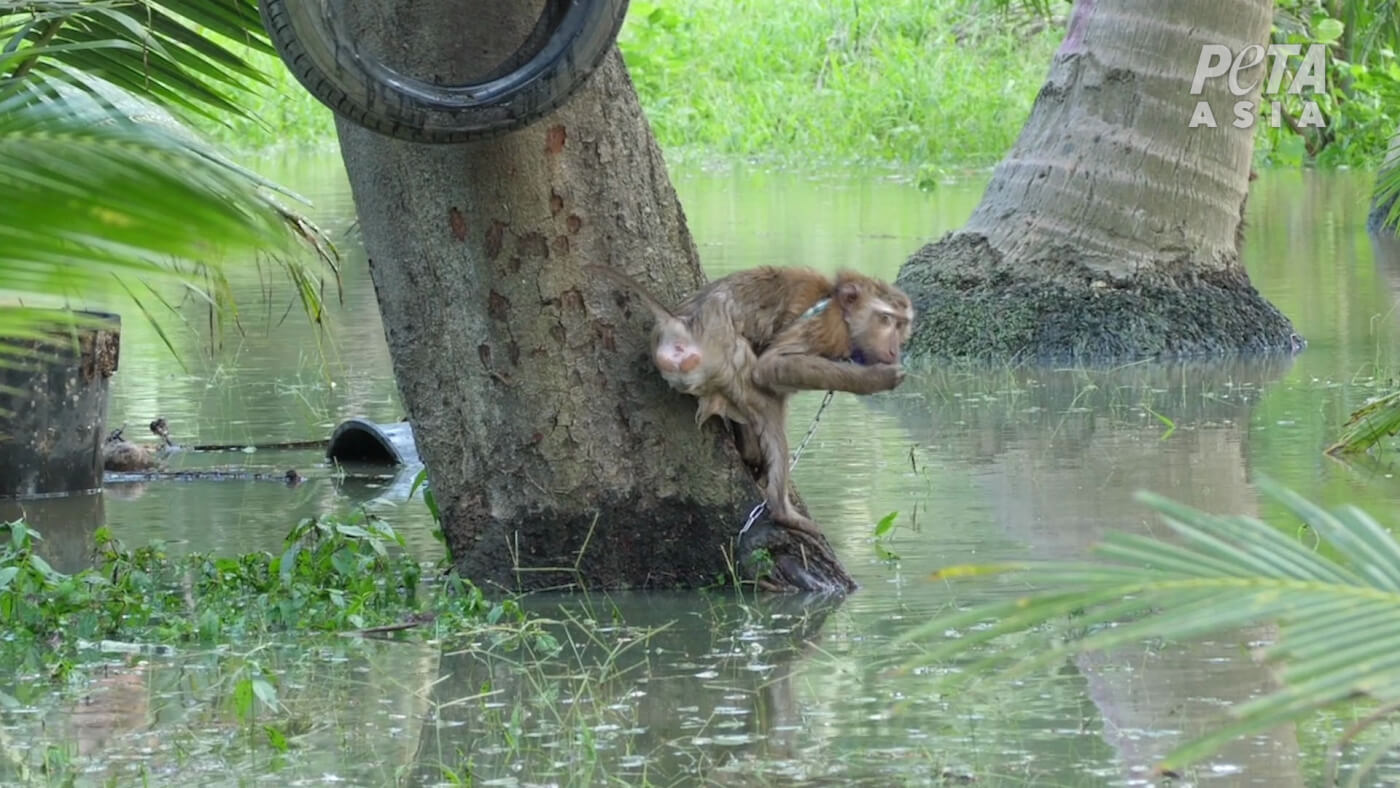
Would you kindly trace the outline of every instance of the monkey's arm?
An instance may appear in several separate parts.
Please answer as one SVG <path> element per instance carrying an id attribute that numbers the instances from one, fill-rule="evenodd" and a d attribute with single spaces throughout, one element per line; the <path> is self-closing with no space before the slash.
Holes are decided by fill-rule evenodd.
<path id="1" fill-rule="evenodd" d="M 779 391 L 814 390 L 827 390 L 842 391 L 861 395 L 890 390 L 896 387 L 903 378 L 904 372 L 900 366 L 889 364 L 862 365 L 849 362 L 840 362 L 809 354 L 789 353 L 774 348 L 759 356 L 753 375 L 754 382 L 763 387 Z"/>

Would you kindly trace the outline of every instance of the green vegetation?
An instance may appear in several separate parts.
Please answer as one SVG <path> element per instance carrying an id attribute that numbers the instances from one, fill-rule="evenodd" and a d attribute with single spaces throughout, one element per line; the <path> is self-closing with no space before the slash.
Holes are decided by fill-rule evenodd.
<path id="1" fill-rule="evenodd" d="M 1400 18 L 1400 11 L 1391 0 L 1361 0 L 1353 2 L 1310 0 L 1281 0 L 1277 4 L 1273 41 L 1279 43 L 1307 45 L 1315 42 L 1328 44 L 1326 80 L 1327 93 L 1316 98 L 1325 125 L 1321 128 L 1296 128 L 1303 99 L 1313 95 L 1288 95 L 1282 99 L 1283 118 L 1276 129 L 1268 122 L 1258 122 L 1260 157 L 1267 163 L 1286 166 L 1305 164 L 1374 168 L 1380 163 L 1390 137 L 1400 130 Z M 1291 57 L 1290 73 L 1295 73 L 1302 57 Z"/>
<path id="2" fill-rule="evenodd" d="M 315 227 L 280 204 L 277 187 L 222 156 L 182 124 L 197 120 L 208 124 L 241 112 L 239 96 L 262 82 L 262 75 L 236 53 L 200 35 L 203 30 L 271 51 L 261 32 L 254 0 L 214 6 L 194 0 L 169 0 L 159 3 L 126 4 L 42 2 L 0 7 L 0 36 L 6 55 L 0 58 L 0 177 L 8 186 L 0 211 L 0 303 L 0 317 L 0 337 L 44 337 L 44 323 L 54 321 L 33 307 L 68 307 L 118 287 L 140 303 L 138 291 L 160 303 L 154 284 L 172 281 L 186 285 L 216 308 L 230 307 L 224 260 L 256 261 L 256 254 L 228 256 L 228 250 L 262 252 L 279 261 L 294 283 L 308 316 L 319 320 L 321 305 L 317 276 L 295 252 L 298 241 L 308 241 L 331 264 L 333 252 Z"/>
<path id="3" fill-rule="evenodd" d="M 308 519 L 291 529 L 281 554 L 167 556 L 159 543 L 129 550 L 100 528 L 92 566 L 70 576 L 56 571 L 41 557 L 42 539 L 22 522 L 0 524 L 0 658 L 11 670 L 0 692 L 0 710 L 68 708 L 64 715 L 98 715 L 87 723 L 99 731 L 128 732 L 162 720 L 158 745 L 142 744 L 141 774 L 196 774 L 215 762 L 220 769 L 275 771 L 322 751 L 363 758 L 363 748 L 342 717 L 369 693 L 397 706 L 419 703 L 419 696 L 398 686 L 396 672 L 430 687 L 437 678 L 437 664 L 394 658 L 373 645 L 392 640 L 407 657 L 447 650 L 493 663 L 532 666 L 559 653 L 561 647 L 540 618 L 528 618 L 514 600 L 490 602 L 472 585 L 440 566 L 428 577 L 391 528 L 367 515 L 340 521 Z M 95 760 L 83 750 L 91 735 L 75 724 L 0 736 L 0 779 L 68 785 L 97 769 L 121 770 L 120 757 Z M 390 664 L 389 679 L 369 686 L 347 662 L 372 663 L 376 656 Z M 492 728 L 505 741 L 517 730 L 507 718 Z M 487 708 L 488 686 L 479 685 L 478 707 Z M 410 641 L 432 641 L 418 652 Z M 373 769 L 382 759 L 370 757 L 364 767 Z M 171 725 L 172 713 L 186 721 Z M 540 702 L 556 702 L 545 692 Z"/>
<path id="4" fill-rule="evenodd" d="M 195 554 L 170 558 L 159 543 L 128 551 L 105 528 L 98 531 L 93 566 L 70 576 L 54 570 L 40 555 L 41 536 L 21 522 L 0 524 L 0 537 L 9 540 L 0 551 L 0 625 L 8 635 L 0 644 L 5 663 L 27 672 L 66 676 L 100 640 L 136 642 L 162 647 L 188 643 L 211 645 L 254 640 L 285 632 L 390 631 L 422 626 L 441 636 L 523 621 L 523 614 L 512 600 L 489 604 L 480 591 L 442 566 L 433 581 L 423 582 L 423 567 L 403 549 L 402 539 L 381 519 L 365 514 L 342 521 L 306 519 L 292 529 L 279 556 L 261 552 L 225 557 Z M 534 647 L 549 650 L 548 635 L 535 632 Z M 512 637 L 525 633 L 518 626 L 508 631 Z"/>
<path id="5" fill-rule="evenodd" d="M 994 11 L 968 12 L 967 3 L 906 0 L 875 4 L 813 5 L 780 0 L 741 0 L 737 2 L 633 3 L 621 46 L 661 146 L 715 155 L 769 159 L 812 166 L 881 161 L 936 169 L 990 165 L 1004 155 L 1018 135 L 1062 34 L 1054 25 L 1009 24 Z"/>
<path id="6" fill-rule="evenodd" d="M 889 166 L 918 171 L 921 181 L 995 163 L 1010 149 L 1022 126 L 1061 39 L 1067 2 L 1026 3 L 967 0 L 899 0 L 878 4 L 844 3 L 813 7 L 793 0 L 681 1 L 638 0 L 632 4 L 619 43 L 658 141 L 672 158 L 701 161 L 740 158 L 813 170 L 845 166 Z M 1276 129 L 1265 119 L 1257 124 L 1260 162 L 1272 165 L 1375 166 L 1400 118 L 1400 63 L 1399 11 L 1390 2 L 1324 3 L 1317 0 L 1281 0 L 1276 16 L 1275 42 L 1328 44 L 1327 94 L 1318 100 L 1328 126 L 1324 129 L 1295 129 L 1302 98 L 1290 95 L 1282 102 L 1286 117 Z M 243 101 L 250 117 L 204 124 L 218 139 L 238 148 L 335 143 L 332 115 L 298 85 L 274 55 L 249 51 L 248 62 L 271 76 Z"/>
<path id="7" fill-rule="evenodd" d="M 1019 10 L 1009 22 L 989 5 L 950 0 L 816 6 L 786 0 L 681 3 L 639 1 L 632 3 L 619 43 L 657 139 L 668 154 L 699 159 L 746 157 L 805 167 L 881 163 L 923 167 L 925 172 L 994 164 L 1015 141 L 1061 36 L 1060 30 Z M 307 94 L 274 57 L 253 54 L 249 62 L 274 75 L 270 86 L 259 88 L 247 108 L 264 123 L 237 119 L 225 127 L 207 124 L 207 130 L 230 145 L 260 147 L 272 144 L 334 143 L 332 115 Z"/>
<path id="8" fill-rule="evenodd" d="M 1328 448 L 1328 453 L 1336 455 L 1350 455 L 1368 451 L 1382 439 L 1400 432 L 1400 392 L 1391 392 L 1374 399 L 1355 411 L 1343 428 L 1340 436 L 1335 444 Z"/>

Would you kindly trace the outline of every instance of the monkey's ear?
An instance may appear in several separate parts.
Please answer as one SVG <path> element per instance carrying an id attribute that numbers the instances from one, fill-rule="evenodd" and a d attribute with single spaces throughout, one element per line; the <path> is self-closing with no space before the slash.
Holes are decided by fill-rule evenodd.
<path id="1" fill-rule="evenodd" d="M 838 303 L 844 308 L 849 308 L 855 305 L 860 297 L 860 288 L 855 283 L 845 282 L 838 287 L 836 294 Z"/>

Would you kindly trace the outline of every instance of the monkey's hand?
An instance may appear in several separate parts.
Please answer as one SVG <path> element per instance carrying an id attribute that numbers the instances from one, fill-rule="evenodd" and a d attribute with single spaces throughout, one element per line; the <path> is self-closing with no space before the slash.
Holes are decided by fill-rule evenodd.
<path id="1" fill-rule="evenodd" d="M 872 385 L 876 386 L 870 393 L 891 391 L 904 382 L 904 368 L 897 364 L 875 364 L 868 368 L 872 371 Z"/>

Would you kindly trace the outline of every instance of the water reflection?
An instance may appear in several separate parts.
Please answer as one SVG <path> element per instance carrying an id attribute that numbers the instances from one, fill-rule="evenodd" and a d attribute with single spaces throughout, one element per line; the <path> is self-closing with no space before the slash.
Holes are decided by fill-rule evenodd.
<path id="1" fill-rule="evenodd" d="M 928 784 L 970 773 L 982 784 L 1132 784 L 1155 757 L 1216 720 L 1224 705 L 1268 686 L 1246 647 L 1273 634 L 1267 629 L 1232 632 L 1197 642 L 1087 655 L 1049 674 L 960 697 L 936 696 L 926 675 L 883 671 L 892 638 L 938 611 L 997 594 L 928 583 L 928 573 L 947 564 L 1026 557 L 1081 557 L 1107 529 L 1167 534 L 1130 496 L 1145 488 L 1211 511 L 1256 515 L 1287 527 L 1288 519 L 1255 495 L 1250 478 L 1261 471 L 1326 504 L 1356 503 L 1384 519 L 1400 502 L 1400 484 L 1388 469 L 1345 466 L 1321 455 L 1350 411 L 1385 386 L 1400 356 L 1396 245 L 1364 234 L 1370 176 L 1352 173 L 1266 173 L 1253 185 L 1245 258 L 1255 285 L 1290 316 L 1311 345 L 1300 357 L 1130 366 L 1114 370 L 930 368 L 913 375 L 891 397 L 836 396 L 793 476 L 862 590 L 836 607 L 807 607 L 797 600 L 761 600 L 755 607 L 701 593 L 533 600 L 536 609 L 598 622 L 558 631 L 569 650 L 535 669 L 476 648 L 346 643 L 274 665 L 294 681 L 297 714 L 316 723 L 305 757 L 254 767 L 287 778 L 339 774 L 355 782 L 391 781 L 395 766 L 429 784 L 470 763 L 477 779 L 540 783 L 617 779 L 735 784 Z M 181 444 L 321 439 L 345 417 L 394 422 L 402 417 L 362 252 L 345 241 L 345 303 L 332 305 L 328 332 L 314 332 L 280 294 L 264 306 L 267 274 L 236 279 L 243 333 L 229 332 L 211 353 L 206 329 L 171 331 L 190 370 L 181 371 L 143 320 L 125 320 L 122 369 L 112 382 L 111 422 L 139 424 L 164 415 Z M 906 254 L 967 218 L 982 190 L 976 181 L 925 193 L 890 181 L 815 182 L 795 176 L 737 171 L 677 176 L 678 190 L 711 274 L 759 264 L 806 264 L 828 272 L 847 265 L 892 278 Z M 345 480 L 315 452 L 177 454 L 171 467 L 300 470 L 307 483 L 170 482 L 115 486 L 81 512 L 56 515 L 45 534 L 65 567 L 85 557 L 92 524 L 105 519 L 129 545 L 161 538 L 201 551 L 275 550 L 297 518 L 366 505 L 386 516 L 425 560 L 442 554 L 421 499 L 403 496 L 403 479 Z M 1303 784 L 1325 744 L 1288 728 L 1238 742 L 1189 777 L 1219 784 Z M 342 171 L 333 155 L 296 157 L 261 168 L 315 199 L 318 223 L 344 235 L 353 215 Z M 891 510 L 898 513 L 890 547 L 901 559 L 885 562 L 872 547 L 872 526 Z M 812 392 L 794 399 L 790 431 L 794 442 L 804 435 L 822 396 Z M 191 683 L 153 691 L 169 709 L 206 702 Z M 163 731 L 194 721 L 231 736 L 237 725 L 215 713 L 157 721 Z M 212 676 L 224 667 L 157 663 L 155 675 Z M 391 757 L 372 751 L 377 735 L 399 749 Z"/>
<path id="2" fill-rule="evenodd" d="M 0 522 L 11 522 L 22 519 L 31 528 L 39 533 L 41 539 L 36 546 L 36 553 L 61 573 L 74 573 L 91 564 L 91 556 L 95 546 L 94 533 L 106 521 L 105 496 L 100 492 L 19 500 L 0 500 Z"/>
<path id="3" fill-rule="evenodd" d="M 78 784 L 242 785 L 259 773 L 290 784 L 345 781 L 358 785 L 395 784 L 414 764 L 421 736 L 432 736 L 430 691 L 441 675 L 440 649 L 432 645 L 332 638 L 309 644 L 274 644 L 246 654 L 222 649 L 148 661 L 138 657 L 114 657 L 96 669 L 96 678 L 79 692 L 41 694 L 24 713 L 5 717 L 6 757 L 0 760 L 0 780 L 7 784 L 33 781 L 44 767 L 53 781 L 74 771 Z M 240 712 L 250 680 L 265 676 L 276 681 L 279 713 L 271 715 L 265 707 L 246 717 Z M 2 690 L 24 697 L 36 684 L 7 685 Z M 280 755 L 265 742 L 285 738 L 288 750 Z"/>

